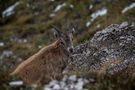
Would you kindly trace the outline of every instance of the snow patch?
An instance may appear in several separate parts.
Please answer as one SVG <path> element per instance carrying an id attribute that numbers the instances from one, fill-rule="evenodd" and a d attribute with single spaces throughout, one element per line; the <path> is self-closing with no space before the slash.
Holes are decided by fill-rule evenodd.
<path id="1" fill-rule="evenodd" d="M 41 49 L 42 47 L 42 45 L 39 45 L 38 48 Z"/>
<path id="2" fill-rule="evenodd" d="M 89 8 L 90 11 L 93 7 L 93 5 L 90 5 Z"/>
<path id="3" fill-rule="evenodd" d="M 60 90 L 60 85 L 59 84 L 55 84 L 53 87 L 54 90 Z"/>
<path id="4" fill-rule="evenodd" d="M 86 27 L 89 27 L 92 23 L 97 17 L 106 15 L 107 13 L 107 9 L 105 8 L 103 8 L 91 14 L 91 17 L 92 19 L 86 23 Z"/>
<path id="5" fill-rule="evenodd" d="M 5 52 L 4 50 L 0 57 L 0 59 L 3 59 L 5 57 L 9 57 L 13 55 L 13 52 L 9 50 L 5 50 Z"/>
<path id="6" fill-rule="evenodd" d="M 28 7 L 30 7 L 30 4 L 28 3 L 25 5 Z"/>
<path id="7" fill-rule="evenodd" d="M 9 83 L 10 86 L 14 87 L 23 85 L 23 81 L 13 81 Z"/>
<path id="8" fill-rule="evenodd" d="M 14 10 L 16 7 L 17 6 L 21 3 L 20 2 L 16 2 L 15 4 L 9 7 L 5 10 L 2 12 L 2 17 L 5 18 L 3 17 L 8 17 L 14 14 L 16 12 Z"/>
<path id="9" fill-rule="evenodd" d="M 99 24 L 95 27 L 100 28 L 102 26 Z"/>
<path id="10" fill-rule="evenodd" d="M 54 12 L 58 12 L 62 7 L 66 6 L 66 3 L 62 3 L 64 4 L 59 5 L 55 8 Z"/>
<path id="11" fill-rule="evenodd" d="M 53 17 L 57 15 L 55 13 L 51 13 L 49 16 L 49 17 Z"/>
<path id="12" fill-rule="evenodd" d="M 97 11 L 90 16 L 94 19 L 95 19 L 99 16 L 103 16 L 107 14 L 107 9 L 105 8 L 103 8 Z"/>
<path id="13" fill-rule="evenodd" d="M 4 42 L 0 42 L 0 47 L 3 47 L 4 46 Z"/>
<path id="14" fill-rule="evenodd" d="M 131 4 L 130 5 L 125 7 L 122 11 L 122 13 L 124 13 L 133 8 L 135 8 L 135 2 Z"/>
<path id="15" fill-rule="evenodd" d="M 70 4 L 70 8 L 74 8 L 74 5 L 72 4 Z"/>
<path id="16" fill-rule="evenodd" d="M 56 0 L 48 0 L 54 2 Z"/>
<path id="17" fill-rule="evenodd" d="M 25 39 L 21 39 L 15 36 L 11 37 L 10 40 L 11 42 L 22 43 L 27 43 L 28 41 L 28 40 L 24 38 Z"/>
<path id="18" fill-rule="evenodd" d="M 75 86 L 75 89 L 79 90 L 83 90 L 84 82 L 82 78 L 81 78 L 79 79 L 78 80 L 78 81 Z"/>
<path id="19" fill-rule="evenodd" d="M 69 77 L 69 80 L 74 81 L 76 81 L 77 78 L 76 75 L 73 75 Z"/>
<path id="20" fill-rule="evenodd" d="M 86 27 L 89 27 L 91 24 L 91 22 L 89 21 L 86 23 Z"/>

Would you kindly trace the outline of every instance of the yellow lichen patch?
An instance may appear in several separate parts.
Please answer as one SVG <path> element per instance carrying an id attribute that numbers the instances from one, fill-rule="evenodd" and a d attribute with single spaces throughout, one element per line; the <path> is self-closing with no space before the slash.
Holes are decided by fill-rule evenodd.
<path id="1" fill-rule="evenodd" d="M 119 64 L 123 61 L 119 60 L 117 60 L 111 59 L 113 60 L 109 59 L 111 60 L 104 62 L 105 63 L 101 64 L 101 67 L 97 69 L 97 72 L 96 70 L 98 77 L 104 76 L 106 74 L 106 70 L 112 66 L 115 65 Z"/>

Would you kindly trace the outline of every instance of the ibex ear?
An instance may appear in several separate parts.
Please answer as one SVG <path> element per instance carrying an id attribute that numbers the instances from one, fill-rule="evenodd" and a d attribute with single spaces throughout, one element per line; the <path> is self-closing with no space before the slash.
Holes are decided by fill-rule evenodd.
<path id="1" fill-rule="evenodd" d="M 61 37 L 62 33 L 59 28 L 58 28 L 55 26 L 54 25 L 52 30 L 53 32 L 55 37 L 57 38 Z"/>
<path id="2" fill-rule="evenodd" d="M 74 26 L 71 30 L 71 33 L 74 34 L 75 34 L 75 30 Z"/>
<path id="3" fill-rule="evenodd" d="M 75 34 L 76 26 L 72 24 L 71 24 L 70 28 L 70 32 L 73 34 Z"/>

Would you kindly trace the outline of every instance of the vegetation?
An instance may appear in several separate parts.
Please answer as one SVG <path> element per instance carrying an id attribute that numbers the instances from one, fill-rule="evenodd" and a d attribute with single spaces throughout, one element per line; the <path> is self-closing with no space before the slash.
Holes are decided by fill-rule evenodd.
<path id="1" fill-rule="evenodd" d="M 135 1 L 133 0 L 99 0 L 102 2 L 98 2 L 98 0 L 85 0 L 84 1 L 78 0 L 58 0 L 56 1 L 46 0 L 0 0 L 0 43 L 2 43 L 2 45 L 0 45 L 0 90 L 11 90 L 13 89 L 7 85 L 11 81 L 11 77 L 8 76 L 9 74 L 18 64 L 32 55 L 44 46 L 54 41 L 54 38 L 51 31 L 52 27 L 51 25 L 55 25 L 61 29 L 62 30 L 66 30 L 70 23 L 73 23 L 77 25 L 77 29 L 74 41 L 75 45 L 82 43 L 90 39 L 96 32 L 101 30 L 107 26 L 111 24 L 118 23 L 125 21 L 135 22 L 135 10 L 134 8 L 122 14 L 122 10 L 127 6 L 128 6 Z M 88 85 L 87 87 L 91 90 L 128 90 L 126 89 L 132 90 L 135 82 L 135 78 L 131 77 L 131 76 L 126 78 L 124 77 L 118 76 L 114 79 L 111 79 L 105 78 L 93 84 Z M 86 27 L 86 23 L 92 19 L 91 14 L 104 7 L 107 8 L 107 14 L 103 16 L 99 16 L 92 22 L 90 26 Z M 15 13 L 11 16 L 3 18 L 2 13 L 4 10 L 18 1 L 21 3 L 14 9 Z M 54 11 L 58 5 L 64 4 L 62 3 L 66 3 L 67 4 L 58 11 L 54 13 Z M 93 5 L 92 9 L 90 9 L 90 5 Z M 54 16 L 50 15 L 54 14 Z"/>

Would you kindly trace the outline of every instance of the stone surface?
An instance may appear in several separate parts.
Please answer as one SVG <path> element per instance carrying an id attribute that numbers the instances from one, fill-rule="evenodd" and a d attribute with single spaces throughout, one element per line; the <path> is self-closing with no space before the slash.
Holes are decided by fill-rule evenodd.
<path id="1" fill-rule="evenodd" d="M 113 24 L 109 26 L 103 30 L 96 33 L 92 39 L 85 43 L 77 46 L 75 47 L 74 52 L 71 59 L 70 63 L 65 71 L 67 73 L 73 70 L 78 70 L 83 72 L 86 71 L 86 72 L 91 71 L 103 73 L 110 75 L 114 75 L 114 74 L 119 72 L 127 68 L 130 64 L 135 65 L 135 28 L 134 24 L 129 24 L 128 22 L 124 22 L 121 24 Z"/>
<path id="2" fill-rule="evenodd" d="M 44 90 L 88 90 L 84 88 L 84 85 L 88 83 L 88 82 L 89 81 L 84 78 L 80 78 L 75 75 L 67 76 L 66 74 L 63 78 L 63 80 L 59 81 L 53 80 L 55 81 L 52 81 L 47 85 L 44 86 Z"/>

